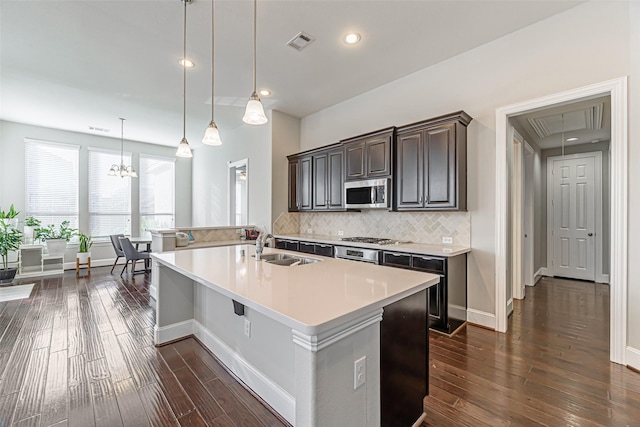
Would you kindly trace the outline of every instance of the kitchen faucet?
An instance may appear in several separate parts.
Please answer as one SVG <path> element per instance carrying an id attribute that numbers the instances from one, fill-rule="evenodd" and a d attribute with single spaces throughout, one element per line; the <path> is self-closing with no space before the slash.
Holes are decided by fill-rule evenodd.
<path id="1" fill-rule="evenodd" d="M 266 240 L 273 237 L 271 234 L 266 234 L 262 232 L 260 232 L 256 240 L 256 257 L 255 255 L 256 260 L 260 260 L 261 259 L 261 255 L 263 251 Z"/>

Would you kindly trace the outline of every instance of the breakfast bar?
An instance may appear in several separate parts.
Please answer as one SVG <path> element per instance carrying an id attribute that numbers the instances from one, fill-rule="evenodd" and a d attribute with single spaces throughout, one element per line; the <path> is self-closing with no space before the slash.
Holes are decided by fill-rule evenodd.
<path id="1" fill-rule="evenodd" d="M 380 426 L 386 414 L 393 414 L 393 404 L 386 401 L 385 384 L 393 388 L 394 366 L 392 357 L 411 352 L 396 346 L 415 346 L 422 352 L 418 382 L 426 383 L 427 362 L 426 289 L 438 283 L 438 275 L 329 258 L 316 255 L 283 264 L 283 260 L 301 256 L 276 249 L 264 248 L 263 259 L 256 260 L 253 245 L 205 248 L 153 254 L 152 293 L 157 302 L 155 344 L 159 345 L 193 335 L 250 388 L 293 426 L 330 426 L 341 425 Z M 426 384 L 415 405 L 417 412 L 408 415 L 415 421 L 422 413 L 422 398 L 426 393 Z M 415 342 L 401 337 L 414 333 Z M 406 366 L 399 366 L 402 374 L 406 374 Z"/>

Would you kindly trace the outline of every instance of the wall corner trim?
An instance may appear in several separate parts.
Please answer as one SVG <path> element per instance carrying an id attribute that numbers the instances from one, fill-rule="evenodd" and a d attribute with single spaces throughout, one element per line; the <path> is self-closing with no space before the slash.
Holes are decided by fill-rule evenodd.
<path id="1" fill-rule="evenodd" d="M 633 348 L 627 345 L 625 353 L 625 361 L 627 366 L 640 371 L 640 349 Z"/>

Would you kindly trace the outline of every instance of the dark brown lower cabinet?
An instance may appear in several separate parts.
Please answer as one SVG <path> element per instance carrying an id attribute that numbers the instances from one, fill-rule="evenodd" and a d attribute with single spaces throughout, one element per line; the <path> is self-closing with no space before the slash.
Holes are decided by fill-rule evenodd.
<path id="1" fill-rule="evenodd" d="M 381 346 L 380 350 L 381 364 L 381 426 L 386 427 L 405 427 L 413 425 L 423 412 L 423 399 L 428 393 L 428 336 L 427 289 L 385 307 L 380 328 Z"/>

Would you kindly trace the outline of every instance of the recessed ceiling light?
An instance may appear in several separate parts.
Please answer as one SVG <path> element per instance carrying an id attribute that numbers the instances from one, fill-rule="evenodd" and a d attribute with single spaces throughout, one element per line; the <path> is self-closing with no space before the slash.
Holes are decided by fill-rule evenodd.
<path id="1" fill-rule="evenodd" d="M 181 59 L 177 62 L 182 66 L 183 66 L 187 68 L 191 68 L 195 67 L 196 63 L 191 60 L 187 58 L 188 59 Z"/>
<path id="2" fill-rule="evenodd" d="M 361 36 L 357 33 L 349 33 L 351 34 L 347 34 L 344 38 L 345 43 L 353 45 L 353 44 L 357 44 L 361 39 Z"/>
<path id="3" fill-rule="evenodd" d="M 271 95 L 271 91 L 267 89 L 261 89 L 259 93 L 263 96 L 267 96 Z"/>
<path id="4" fill-rule="evenodd" d="M 578 137 L 570 137 L 572 138 L 567 138 L 566 141 L 569 142 L 575 141 L 579 139 Z"/>

